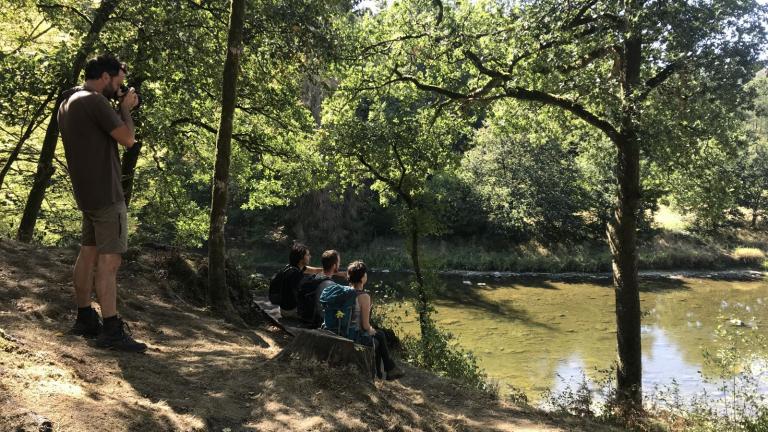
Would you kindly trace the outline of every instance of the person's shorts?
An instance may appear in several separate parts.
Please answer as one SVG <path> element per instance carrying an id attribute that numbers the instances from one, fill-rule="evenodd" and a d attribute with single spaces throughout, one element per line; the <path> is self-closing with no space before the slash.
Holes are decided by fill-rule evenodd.
<path id="1" fill-rule="evenodd" d="M 121 254 L 127 251 L 127 209 L 124 202 L 120 201 L 109 206 L 95 211 L 83 211 L 82 230 L 82 239 L 81 241 L 83 246 L 96 246 L 99 254 Z"/>

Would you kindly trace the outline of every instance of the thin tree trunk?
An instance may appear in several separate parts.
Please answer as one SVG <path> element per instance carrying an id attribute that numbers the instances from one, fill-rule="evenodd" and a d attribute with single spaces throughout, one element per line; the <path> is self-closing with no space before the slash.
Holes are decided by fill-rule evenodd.
<path id="1" fill-rule="evenodd" d="M 118 4 L 120 0 L 103 0 L 94 14 L 91 26 L 85 38 L 81 47 L 75 56 L 69 75 L 64 77 L 58 92 L 59 96 L 54 106 L 46 132 L 32 188 L 29 193 L 20 225 L 17 234 L 17 239 L 24 242 L 30 242 L 33 237 L 34 230 L 41 206 L 48 186 L 55 170 L 53 162 L 58 141 L 59 128 L 57 117 L 59 107 L 62 101 L 61 94 L 75 85 L 84 66 L 88 55 L 93 49 L 99 37 L 101 31 Z"/>
<path id="2" fill-rule="evenodd" d="M 224 66 L 222 94 L 222 108 L 220 124 L 217 136 L 215 169 L 213 181 L 209 237 L 209 296 L 211 305 L 221 313 L 227 320 L 242 323 L 241 319 L 235 310 L 230 299 L 226 278 L 225 261 L 226 257 L 224 232 L 226 221 L 226 216 L 233 122 L 237 91 L 237 82 L 240 58 L 242 53 L 242 36 L 245 11 L 245 0 L 232 0 L 230 18 L 226 60 Z"/>
<path id="3" fill-rule="evenodd" d="M 4 183 L 4 180 L 11 167 L 18 157 L 25 143 L 31 136 L 36 127 L 38 120 L 42 115 L 45 109 L 56 96 L 56 91 L 54 88 L 48 95 L 43 103 L 41 103 L 31 118 L 27 126 L 19 140 L 16 146 L 10 154 L 8 159 L 0 172 L 0 188 L 1 190 Z"/>
<path id="4" fill-rule="evenodd" d="M 135 175 L 135 170 L 142 146 L 143 142 L 143 122 L 144 116 L 142 111 L 138 110 L 135 115 L 136 142 L 132 147 L 124 152 L 121 162 L 121 169 L 122 177 L 121 182 L 124 193 L 125 203 L 127 207 L 130 205 L 134 183 Z M 144 66 L 147 59 L 147 47 L 146 36 L 143 28 L 138 29 L 139 39 L 139 46 L 136 59 L 138 63 L 134 66 L 138 76 L 131 83 L 137 93 L 141 94 L 141 87 L 146 78 L 144 74 Z"/>
<path id="5" fill-rule="evenodd" d="M 752 215 L 750 227 L 754 230 L 757 226 L 757 222 L 759 213 L 760 205 L 760 199 L 759 196 L 752 210 Z"/>
<path id="6" fill-rule="evenodd" d="M 418 226 L 414 224 L 417 222 L 412 220 L 411 224 L 409 244 L 409 250 L 417 284 L 417 296 L 419 319 L 422 336 L 423 337 L 426 329 L 429 324 L 428 315 L 428 307 L 429 303 L 426 291 L 425 282 L 420 263 L 419 250 L 419 233 Z"/>
<path id="7" fill-rule="evenodd" d="M 429 312 L 429 301 L 420 262 L 419 249 L 419 230 L 417 217 L 412 203 L 408 203 L 410 218 L 410 229 L 408 245 L 416 281 L 417 295 L 417 302 L 416 306 L 419 320 L 423 354 L 424 366 L 429 369 L 432 365 L 432 357 L 429 352 L 430 348 L 427 342 L 430 340 L 430 333 L 432 325 Z"/>
<path id="8" fill-rule="evenodd" d="M 142 146 L 141 135 L 138 131 L 142 123 L 137 116 L 135 123 L 135 127 L 137 132 L 135 144 L 129 149 L 124 152 L 121 164 L 122 179 L 121 181 L 124 194 L 125 203 L 127 207 L 130 206 L 135 176 L 135 170 Z"/>

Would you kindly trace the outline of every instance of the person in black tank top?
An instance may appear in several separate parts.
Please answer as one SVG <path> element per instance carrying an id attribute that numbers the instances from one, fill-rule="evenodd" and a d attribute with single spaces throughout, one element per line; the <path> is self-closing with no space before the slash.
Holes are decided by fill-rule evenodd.
<path id="1" fill-rule="evenodd" d="M 364 342 L 367 339 L 373 342 L 376 360 L 376 371 L 377 377 L 382 378 L 381 366 L 383 365 L 387 380 L 393 380 L 401 377 L 405 374 L 395 363 L 391 357 L 387 343 L 385 334 L 381 331 L 375 329 L 370 323 L 370 315 L 372 304 L 371 296 L 363 289 L 367 281 L 367 267 L 363 261 L 358 260 L 351 263 L 347 269 L 347 274 L 350 285 L 358 291 L 356 304 L 352 314 L 352 320 L 357 326 L 362 337 L 360 342 Z"/>

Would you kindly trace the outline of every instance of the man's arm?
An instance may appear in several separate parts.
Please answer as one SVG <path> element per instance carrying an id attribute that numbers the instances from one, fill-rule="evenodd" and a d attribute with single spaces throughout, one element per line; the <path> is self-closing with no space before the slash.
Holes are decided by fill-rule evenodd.
<path id="1" fill-rule="evenodd" d="M 313 274 L 318 274 L 323 272 L 323 268 L 321 267 L 306 266 L 304 270 L 304 273 Z"/>
<path id="2" fill-rule="evenodd" d="M 131 114 L 131 110 L 137 103 L 137 97 L 133 91 L 131 90 L 123 99 L 119 105 L 120 115 L 124 123 L 123 125 L 111 131 L 110 135 L 119 143 L 127 148 L 131 148 L 135 143 L 135 129 L 133 120 Z"/>
<path id="3" fill-rule="evenodd" d="M 306 266 L 304 270 L 304 273 L 311 274 L 319 274 L 324 272 L 323 268 L 321 267 Z M 347 272 L 345 271 L 337 271 L 333 276 L 341 277 L 346 279 L 347 277 Z"/>

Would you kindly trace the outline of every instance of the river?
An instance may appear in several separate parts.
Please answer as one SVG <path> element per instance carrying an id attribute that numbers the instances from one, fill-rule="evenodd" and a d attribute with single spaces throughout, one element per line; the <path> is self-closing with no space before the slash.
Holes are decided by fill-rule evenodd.
<path id="1" fill-rule="evenodd" d="M 499 381 L 504 392 L 507 384 L 523 390 L 535 401 L 546 390 L 560 391 L 568 382 L 572 385 L 584 376 L 593 380 L 599 379 L 603 370 L 611 367 L 616 358 L 616 343 L 614 293 L 610 280 L 556 280 L 544 278 L 482 278 L 442 277 L 440 289 L 434 301 L 436 309 L 435 318 L 440 327 L 453 333 L 462 347 L 473 351 L 489 376 Z M 768 318 L 768 280 L 738 281 L 668 275 L 664 277 L 644 278 L 641 282 L 643 365 L 643 385 L 646 390 L 670 385 L 675 379 L 683 396 L 695 395 L 705 389 L 711 393 L 717 393 L 716 385 L 705 382 L 704 377 L 717 378 L 718 372 L 704 358 L 704 349 L 716 350 L 725 346 L 715 333 L 718 327 L 732 331 L 767 333 L 763 324 Z M 405 314 L 403 307 L 390 306 L 390 313 L 400 317 L 403 332 L 417 333 L 418 325 L 414 313 Z M 406 276 L 373 273 L 370 280 L 396 281 Z M 764 384 L 759 391 L 768 391 Z"/>

